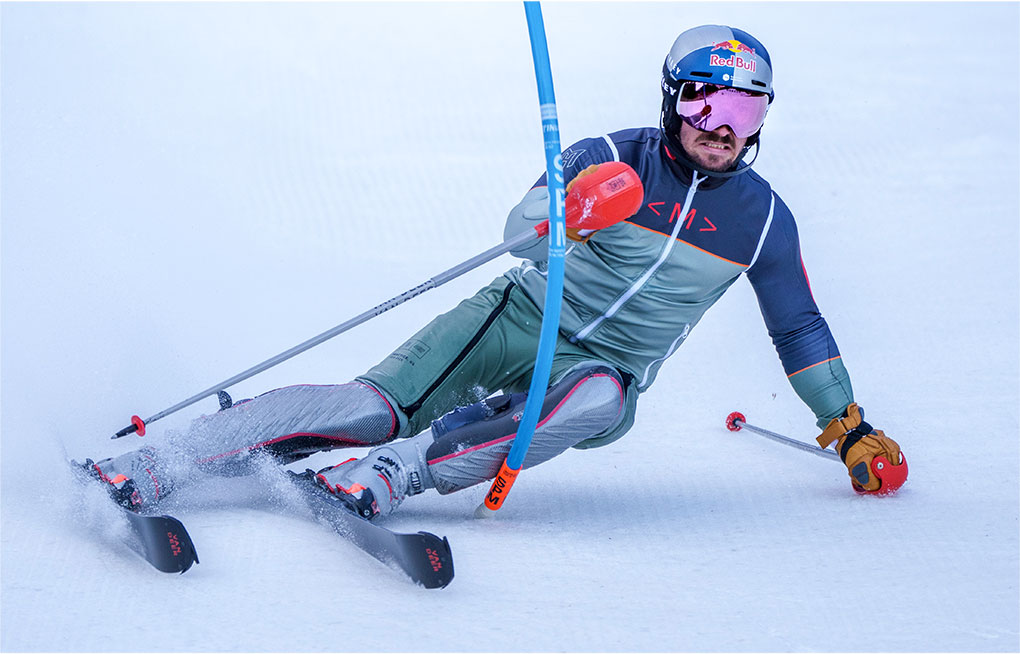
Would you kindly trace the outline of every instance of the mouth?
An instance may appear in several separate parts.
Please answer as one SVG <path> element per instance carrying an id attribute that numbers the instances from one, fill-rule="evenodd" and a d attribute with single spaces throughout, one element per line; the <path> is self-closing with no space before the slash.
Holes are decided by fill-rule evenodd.
<path id="1" fill-rule="evenodd" d="M 707 152 L 721 154 L 730 154 L 733 150 L 733 145 L 728 142 L 711 140 L 701 140 L 698 145 L 701 148 Z"/>

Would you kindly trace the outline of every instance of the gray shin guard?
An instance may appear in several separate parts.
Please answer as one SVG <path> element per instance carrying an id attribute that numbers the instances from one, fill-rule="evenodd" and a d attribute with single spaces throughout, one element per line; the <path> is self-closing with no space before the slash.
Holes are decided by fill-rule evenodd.
<path id="1" fill-rule="evenodd" d="M 425 452 L 430 481 L 444 495 L 494 478 L 510 449 L 525 405 L 526 392 L 495 397 L 459 410 L 433 422 L 432 435 L 435 439 Z M 522 466 L 528 468 L 548 460 L 580 442 L 614 426 L 622 414 L 624 403 L 624 389 L 620 374 L 613 368 L 603 365 L 586 365 L 572 370 L 548 390 L 532 442 Z"/>

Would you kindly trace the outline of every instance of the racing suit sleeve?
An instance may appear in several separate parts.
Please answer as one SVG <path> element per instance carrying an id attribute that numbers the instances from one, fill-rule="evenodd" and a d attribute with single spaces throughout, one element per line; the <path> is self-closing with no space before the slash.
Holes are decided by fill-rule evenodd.
<path id="1" fill-rule="evenodd" d="M 614 152 L 610 148 L 604 136 L 599 138 L 585 138 L 571 145 L 561 153 L 561 159 L 563 163 L 564 186 L 568 185 L 580 172 L 593 165 L 615 160 Z M 532 188 L 547 186 L 547 174 L 544 172 Z"/>
<path id="2" fill-rule="evenodd" d="M 547 186 L 547 174 L 543 173 L 521 201 L 509 213 L 504 228 L 504 241 L 531 228 L 549 217 L 549 196 Z M 614 155 L 605 140 L 588 138 L 575 143 L 562 152 L 561 158 L 564 164 L 564 186 L 568 185 L 582 171 L 589 166 L 614 160 Z M 511 251 L 513 256 L 534 261 L 546 261 L 548 254 L 548 237 L 546 236 Z"/>
<path id="3" fill-rule="evenodd" d="M 841 416 L 848 405 L 854 401 L 850 379 L 832 335 L 813 298 L 801 255 L 797 230 L 792 214 L 779 197 L 775 196 L 772 222 L 758 258 L 746 272 L 756 294 L 766 326 L 790 382 L 795 391 L 814 413 L 819 427 L 824 427 L 830 420 Z"/>

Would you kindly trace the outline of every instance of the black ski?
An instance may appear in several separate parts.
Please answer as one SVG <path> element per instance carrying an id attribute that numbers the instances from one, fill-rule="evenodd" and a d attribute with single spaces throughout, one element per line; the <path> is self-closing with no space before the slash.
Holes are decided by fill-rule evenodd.
<path id="1" fill-rule="evenodd" d="M 128 518 L 134 538 L 129 540 L 128 545 L 158 570 L 169 573 L 183 573 L 199 560 L 193 543 L 183 524 L 177 519 L 167 515 L 153 516 L 141 515 L 123 507 L 119 507 Z"/>
<path id="2" fill-rule="evenodd" d="M 195 563 L 199 562 L 195 548 L 190 536 L 182 523 L 177 519 L 167 515 L 142 515 L 115 502 L 116 506 L 126 518 L 130 528 L 130 532 L 124 541 L 127 546 L 142 557 L 158 570 L 169 573 L 184 573 Z M 79 480 L 85 482 L 93 482 L 98 480 L 91 461 L 87 460 L 86 465 L 71 461 L 71 466 Z"/>
<path id="3" fill-rule="evenodd" d="M 289 480 L 300 490 L 318 519 L 326 523 L 338 534 L 381 562 L 405 573 L 415 582 L 427 588 L 443 588 L 451 582 L 454 575 L 453 560 L 448 540 L 427 532 L 419 532 L 415 534 L 396 533 L 359 516 L 338 498 L 316 482 L 314 471 L 309 470 L 300 474 L 288 471 Z"/>

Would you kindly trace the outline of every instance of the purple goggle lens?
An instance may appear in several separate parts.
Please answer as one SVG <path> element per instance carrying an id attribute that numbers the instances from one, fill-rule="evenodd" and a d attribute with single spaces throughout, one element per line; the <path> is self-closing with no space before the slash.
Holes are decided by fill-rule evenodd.
<path id="1" fill-rule="evenodd" d="M 769 99 L 766 94 L 699 82 L 688 81 L 682 85 L 676 103 L 676 113 L 693 127 L 705 131 L 712 131 L 724 125 L 729 126 L 737 138 L 748 138 L 757 132 L 761 127 L 768 109 Z"/>

